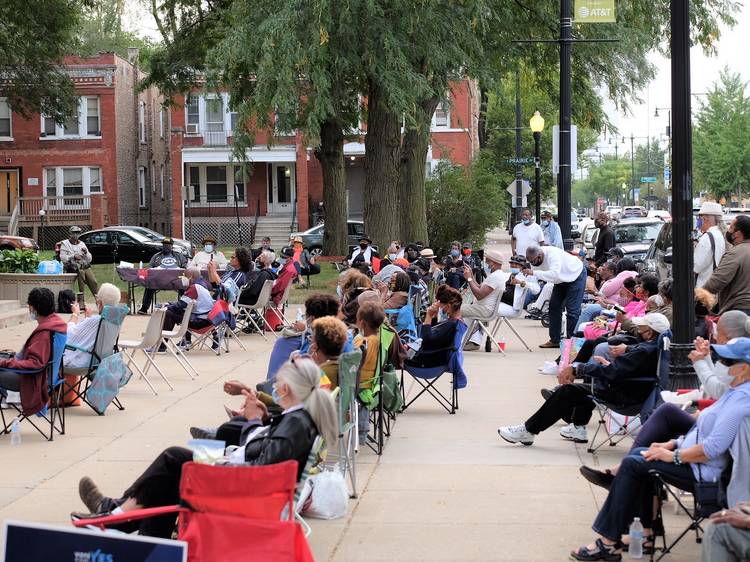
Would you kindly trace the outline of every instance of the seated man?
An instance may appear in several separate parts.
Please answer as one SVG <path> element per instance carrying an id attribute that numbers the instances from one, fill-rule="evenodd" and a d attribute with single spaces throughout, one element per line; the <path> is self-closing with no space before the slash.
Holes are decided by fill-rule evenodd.
<path id="1" fill-rule="evenodd" d="M 710 519 L 710 525 L 706 528 L 702 543 L 701 562 L 737 561 L 750 560 L 750 502 L 741 502 L 732 508 L 714 513 Z"/>
<path id="2" fill-rule="evenodd" d="M 150 268 L 169 269 L 184 269 L 187 264 L 187 259 L 185 255 L 179 252 L 173 252 L 173 239 L 169 237 L 162 238 L 162 250 L 153 255 L 150 261 Z M 136 312 L 140 315 L 147 315 L 157 289 L 145 288 L 141 308 Z"/>
<path id="3" fill-rule="evenodd" d="M 271 239 L 267 236 L 262 238 L 260 247 L 256 249 L 251 250 L 251 255 L 253 260 L 257 262 L 258 259 L 263 252 L 269 252 L 271 255 L 271 264 L 276 260 L 275 252 L 271 246 Z"/>
<path id="4" fill-rule="evenodd" d="M 188 303 L 192 300 L 195 304 L 189 322 L 189 327 L 193 329 L 200 329 L 209 325 L 208 314 L 214 306 L 214 300 L 210 293 L 198 280 L 202 278 L 200 270 L 196 267 L 188 267 L 185 274 L 189 282 L 189 286 L 179 300 L 167 306 L 163 328 L 164 332 L 173 330 L 176 324 L 181 324 L 184 319 L 184 313 Z M 159 349 L 160 352 L 166 351 L 166 346 L 162 343 Z M 190 341 L 189 331 L 186 335 L 186 341 Z"/>
<path id="5" fill-rule="evenodd" d="M 66 349 L 63 356 L 63 366 L 72 369 L 87 368 L 91 363 L 91 351 L 94 347 L 101 318 L 100 314 L 105 306 L 117 306 L 121 296 L 120 291 L 115 285 L 108 283 L 103 283 L 96 296 L 96 307 L 85 307 L 85 319 L 79 321 L 80 309 L 77 302 L 72 303 L 72 313 L 67 326 L 67 345 L 77 349 Z"/>
<path id="6" fill-rule="evenodd" d="M 468 325 L 473 318 L 491 318 L 497 311 L 497 305 L 507 282 L 508 274 L 502 270 L 502 264 L 503 256 L 499 251 L 491 249 L 484 252 L 485 260 L 491 272 L 481 285 L 478 284 L 469 265 L 464 265 L 464 276 L 476 301 L 470 304 L 464 303 L 461 308 L 461 315 L 466 321 Z M 466 343 L 464 349 L 470 351 L 479 349 L 482 338 L 482 332 L 477 328 L 471 336 L 470 341 Z"/>
<path id="7" fill-rule="evenodd" d="M 23 414 L 30 416 L 42 410 L 47 404 L 49 399 L 47 386 L 46 373 L 43 371 L 37 374 L 20 374 L 9 370 L 20 370 L 37 371 L 43 369 L 50 360 L 52 352 L 52 333 L 66 333 L 67 325 L 55 312 L 55 296 L 48 288 L 33 288 L 26 299 L 31 318 L 37 321 L 37 325 L 25 342 L 21 350 L 12 357 L 0 359 L 0 390 L 8 390 L 20 393 Z"/>
<path id="8" fill-rule="evenodd" d="M 369 271 L 372 265 L 372 257 L 378 258 L 379 256 L 378 252 L 371 246 L 372 242 L 368 237 L 362 237 L 359 241 L 359 245 L 353 249 L 351 255 L 348 257 L 347 262 L 350 267 L 359 269 L 361 271 L 365 272 Z"/>
<path id="9" fill-rule="evenodd" d="M 444 258 L 443 263 L 446 282 L 449 286 L 455 289 L 460 289 L 464 283 L 463 270 L 464 262 L 461 255 L 461 243 L 458 241 L 452 241 L 449 254 Z"/>
<path id="10" fill-rule="evenodd" d="M 277 278 L 275 273 L 271 270 L 271 265 L 273 261 L 273 253 L 263 251 L 258 258 L 259 269 L 253 272 L 248 275 L 247 286 L 242 292 L 239 297 L 238 304 L 249 305 L 255 305 L 265 282 L 269 280 L 273 281 Z"/>
<path id="11" fill-rule="evenodd" d="M 644 317 L 633 319 L 639 328 L 642 342 L 623 348 L 612 348 L 610 352 L 613 356 L 612 362 L 602 357 L 596 358 L 596 363 L 574 364 L 562 369 L 558 376 L 559 386 L 546 401 L 524 424 L 498 427 L 498 434 L 509 443 L 521 443 L 527 446 L 532 445 L 535 437 L 561 419 L 569 423 L 559 431 L 562 437 L 577 442 L 588 442 L 587 425 L 595 407 L 592 397 L 592 387 L 588 384 L 575 384 L 576 377 L 591 377 L 594 382 L 593 395 L 606 401 L 621 404 L 636 404 L 646 399 L 653 389 L 653 383 L 631 383 L 629 378 L 658 377 L 657 368 L 660 350 L 657 345 L 658 336 L 669 329 L 669 321 L 660 313 L 650 313 Z"/>
<path id="12" fill-rule="evenodd" d="M 226 268 L 228 262 L 224 254 L 216 249 L 217 240 L 212 236 L 208 235 L 203 238 L 202 242 L 203 246 L 202 250 L 196 253 L 189 263 L 189 266 L 197 267 L 200 270 L 205 270 L 207 267 L 209 262 L 216 262 L 217 268 L 222 270 Z"/>
<path id="13" fill-rule="evenodd" d="M 291 247 L 286 247 L 282 249 L 279 261 L 280 269 L 279 267 L 278 276 L 274 283 L 271 295 L 271 299 L 274 305 L 278 307 L 281 303 L 285 291 L 298 275 L 293 259 L 294 251 Z"/>
<path id="14" fill-rule="evenodd" d="M 84 293 L 84 284 L 89 288 L 93 295 L 96 295 L 98 291 L 98 284 L 91 268 L 91 261 L 92 257 L 85 244 L 78 239 L 81 232 L 81 228 L 77 226 L 72 226 L 69 230 L 69 239 L 62 241 L 60 248 L 60 260 L 64 267 L 64 271 L 68 273 L 76 273 L 78 284 L 79 292 Z"/>

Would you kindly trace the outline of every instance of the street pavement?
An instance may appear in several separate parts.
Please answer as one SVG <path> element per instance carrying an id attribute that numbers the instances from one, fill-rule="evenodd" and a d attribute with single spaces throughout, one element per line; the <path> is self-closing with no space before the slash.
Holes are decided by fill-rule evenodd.
<path id="1" fill-rule="evenodd" d="M 497 426 L 522 422 L 543 402 L 538 390 L 555 385 L 554 377 L 537 374 L 537 366 L 556 357 L 556 352 L 536 348 L 549 338 L 539 323 L 522 319 L 513 322 L 534 351 L 530 353 L 506 330 L 507 354 L 478 352 L 465 353 L 469 385 L 459 392 L 460 410 L 451 416 L 425 395 L 398 418 L 381 457 L 364 448 L 358 455 L 358 499 L 351 500 L 347 517 L 333 521 L 309 520 L 313 530 L 309 540 L 317 561 L 421 560 L 543 561 L 568 560 L 568 551 L 593 539 L 590 525 L 606 496 L 603 490 L 589 485 L 577 472 L 581 464 L 605 467 L 616 463 L 629 446 L 627 441 L 591 456 L 584 446 L 562 440 L 556 426 L 539 436 L 532 447 L 504 443 L 496 433 Z M 258 334 L 241 336 L 249 351 L 244 352 L 235 344 L 219 359 L 209 351 L 188 354 L 201 376 L 193 382 L 168 356 L 159 356 L 158 362 L 176 389 L 171 391 L 155 372 L 148 374 L 159 393 L 156 397 L 136 375 L 120 394 L 126 410 L 109 409 L 102 417 L 83 407 L 67 409 L 67 432 L 49 444 L 22 423 L 22 446 L 11 448 L 9 436 L 0 436 L 0 521 L 9 518 L 67 525 L 69 512 L 83 510 L 76 488 L 80 477 L 90 475 L 106 494 L 119 495 L 166 446 L 187 444 L 190 425 L 214 426 L 226 419 L 222 405 L 238 406 L 240 399 L 222 394 L 221 382 L 234 377 L 252 384 L 263 379 L 274 337 L 265 342 Z M 690 562 L 699 560 L 699 548 L 690 534 L 666 560 Z M 0 331 L 1 347 L 18 349 L 33 325 L 29 324 Z M 666 509 L 668 535 L 674 536 L 689 524 L 686 517 L 674 515 L 671 503 Z M 145 328 L 148 317 L 127 317 L 123 337 L 138 338 Z M 496 230 L 488 243 L 508 254 L 510 250 L 506 236 Z M 595 431 L 595 417 L 589 427 L 589 437 Z M 441 387 L 447 391 L 450 383 L 446 378 Z"/>

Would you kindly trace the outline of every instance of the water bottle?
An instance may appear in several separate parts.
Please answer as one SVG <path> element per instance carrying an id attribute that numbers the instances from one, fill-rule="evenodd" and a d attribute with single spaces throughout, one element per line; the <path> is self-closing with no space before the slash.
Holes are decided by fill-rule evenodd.
<path id="1" fill-rule="evenodd" d="M 21 445 L 22 437 L 20 431 L 20 426 L 17 418 L 12 421 L 11 427 L 11 446 L 17 446 Z"/>
<path id="2" fill-rule="evenodd" d="M 141 261 L 139 261 L 139 269 L 143 269 L 143 262 Z"/>
<path id="3" fill-rule="evenodd" d="M 629 529 L 629 557 L 633 559 L 641 559 L 643 556 L 643 548 L 644 530 L 639 517 L 635 517 Z"/>

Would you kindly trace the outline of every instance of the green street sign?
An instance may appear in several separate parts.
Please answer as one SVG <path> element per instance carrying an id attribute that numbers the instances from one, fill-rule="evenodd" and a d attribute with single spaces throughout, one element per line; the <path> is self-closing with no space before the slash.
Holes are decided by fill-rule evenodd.
<path id="1" fill-rule="evenodd" d="M 577 23 L 612 23 L 616 22 L 615 4 L 615 0 L 576 0 L 575 5 L 574 21 Z"/>
<path id="2" fill-rule="evenodd" d="M 506 158 L 505 163 L 509 165 L 514 165 L 519 166 L 526 165 L 530 165 L 535 163 L 535 157 L 515 157 L 513 158 Z"/>
<path id="3" fill-rule="evenodd" d="M 657 182 L 657 178 L 655 177 L 641 177 L 640 180 L 641 183 L 655 183 Z"/>

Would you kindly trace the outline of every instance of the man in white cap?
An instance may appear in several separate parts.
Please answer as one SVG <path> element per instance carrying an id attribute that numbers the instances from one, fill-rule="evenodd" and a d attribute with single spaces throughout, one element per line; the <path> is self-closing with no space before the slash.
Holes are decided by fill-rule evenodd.
<path id="1" fill-rule="evenodd" d="M 96 296 L 98 292 L 98 284 L 91 267 L 92 257 L 85 244 L 79 239 L 82 229 L 78 226 L 71 226 L 69 230 L 69 238 L 63 241 L 60 246 L 60 260 L 64 267 L 65 273 L 76 273 L 78 276 L 77 280 L 80 294 L 84 292 L 84 284 L 88 286 L 93 295 Z"/>
<path id="2" fill-rule="evenodd" d="M 473 272 L 468 265 L 464 265 L 463 274 L 474 297 L 474 302 L 470 304 L 463 304 L 461 308 L 461 315 L 467 323 L 474 318 L 486 318 L 492 316 L 497 309 L 499 300 L 505 288 L 509 275 L 502 270 L 503 256 L 501 252 L 492 249 L 484 250 L 484 257 L 489 270 L 488 275 L 481 285 L 476 282 Z M 464 349 L 470 351 L 479 349 L 481 341 L 481 331 L 477 329 L 471 337 Z"/>
<path id="3" fill-rule="evenodd" d="M 537 435 L 562 419 L 570 422 L 560 430 L 561 437 L 576 442 L 588 442 L 587 425 L 591 418 L 595 405 L 591 397 L 593 395 L 607 402 L 623 405 L 641 405 L 654 390 L 658 374 L 658 364 L 660 349 L 658 342 L 659 336 L 670 328 L 669 320 L 661 313 L 650 313 L 632 320 L 639 326 L 639 343 L 628 346 L 612 346 L 609 351 L 610 359 L 595 355 L 588 363 L 574 364 L 561 369 L 558 375 L 559 385 L 536 412 L 523 423 L 498 428 L 499 436 L 509 442 L 530 446 Z M 591 378 L 594 383 L 577 384 L 575 378 Z M 651 378 L 654 380 L 634 382 L 634 378 Z"/>
<path id="4" fill-rule="evenodd" d="M 726 243 L 723 228 L 723 210 L 721 204 L 714 202 L 704 202 L 698 212 L 699 230 L 701 234 L 694 249 L 694 271 L 696 275 L 696 287 L 703 287 L 719 264 L 726 250 Z"/>

